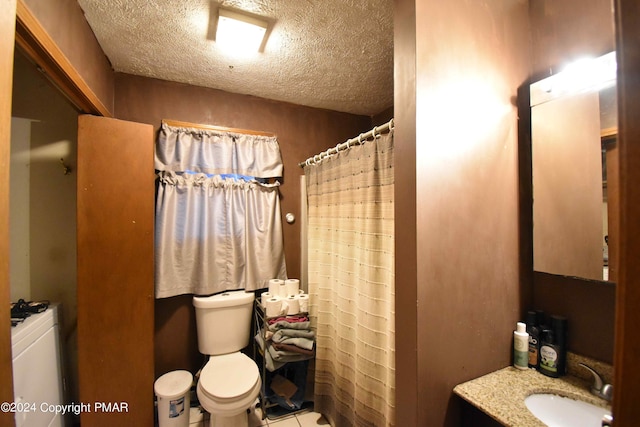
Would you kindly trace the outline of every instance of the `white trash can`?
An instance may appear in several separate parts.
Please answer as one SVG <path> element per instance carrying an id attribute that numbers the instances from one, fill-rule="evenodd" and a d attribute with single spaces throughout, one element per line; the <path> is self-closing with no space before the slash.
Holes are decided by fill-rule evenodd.
<path id="1" fill-rule="evenodd" d="M 164 374 L 155 381 L 154 390 L 157 397 L 158 422 L 160 427 L 188 427 L 189 423 L 190 405 L 190 389 L 192 384 L 193 378 L 190 372 L 183 370 L 179 370 Z"/>

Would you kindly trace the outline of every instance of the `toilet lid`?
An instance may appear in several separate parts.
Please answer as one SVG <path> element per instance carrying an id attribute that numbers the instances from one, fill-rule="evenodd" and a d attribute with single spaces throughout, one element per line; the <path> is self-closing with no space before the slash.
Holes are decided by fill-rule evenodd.
<path id="1" fill-rule="evenodd" d="M 212 356 L 201 372 L 199 381 L 201 386 L 206 392 L 206 393 L 221 399 L 235 398 L 243 395 L 249 392 L 255 385 L 259 378 L 259 372 L 256 363 L 251 359 L 242 353 L 239 352 L 230 354 L 217 356 Z"/>

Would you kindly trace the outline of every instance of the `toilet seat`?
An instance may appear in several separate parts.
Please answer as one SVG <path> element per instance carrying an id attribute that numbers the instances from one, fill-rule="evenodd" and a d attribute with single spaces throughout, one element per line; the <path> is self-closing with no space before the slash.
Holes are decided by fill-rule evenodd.
<path id="1" fill-rule="evenodd" d="M 203 390 L 208 396 L 217 400 L 236 400 L 244 397 L 251 392 L 259 378 L 259 371 L 255 362 L 247 356 L 240 352 L 216 356 L 211 356 L 209 360 L 201 372 L 199 380 L 202 386 Z"/>
<path id="2" fill-rule="evenodd" d="M 228 416 L 244 412 L 254 402 L 260 391 L 261 383 L 259 371 L 255 361 L 240 352 L 211 357 L 201 372 L 197 387 L 198 398 L 204 409 L 213 414 L 218 414 Z"/>

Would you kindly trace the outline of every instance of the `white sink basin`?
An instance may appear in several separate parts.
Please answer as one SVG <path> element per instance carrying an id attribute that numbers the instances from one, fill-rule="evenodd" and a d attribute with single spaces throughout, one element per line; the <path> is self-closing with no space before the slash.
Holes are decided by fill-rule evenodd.
<path id="1" fill-rule="evenodd" d="M 553 394 L 540 393 L 531 395 L 525 398 L 525 404 L 530 411 L 540 420 L 550 427 L 601 427 L 602 419 L 604 415 L 611 414 L 609 410 L 585 402 L 563 397 Z"/>

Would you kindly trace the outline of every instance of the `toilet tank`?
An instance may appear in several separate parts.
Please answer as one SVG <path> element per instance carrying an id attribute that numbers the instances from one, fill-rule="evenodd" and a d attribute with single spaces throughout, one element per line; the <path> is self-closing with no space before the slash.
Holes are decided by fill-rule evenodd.
<path id="1" fill-rule="evenodd" d="M 199 352 L 206 355 L 220 355 L 239 351 L 249 344 L 250 329 L 254 297 L 253 293 L 241 290 L 226 292 L 206 297 L 193 296 L 193 304 L 195 308 L 197 335 Z"/>

